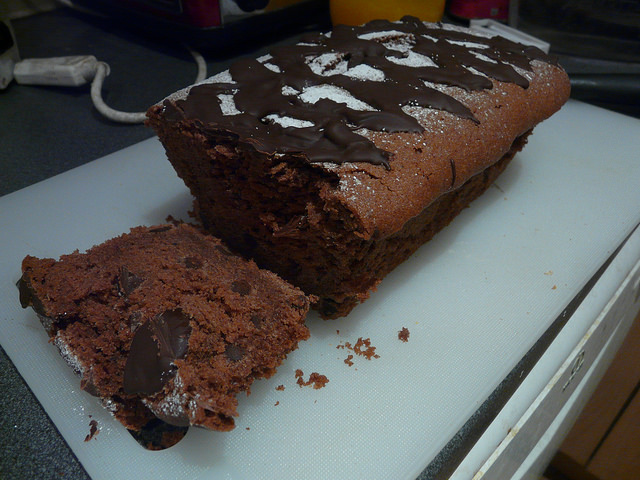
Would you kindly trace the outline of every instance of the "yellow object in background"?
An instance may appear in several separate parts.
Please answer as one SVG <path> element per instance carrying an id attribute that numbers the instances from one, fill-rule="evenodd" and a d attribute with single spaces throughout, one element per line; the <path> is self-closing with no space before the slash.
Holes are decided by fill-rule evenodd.
<path id="1" fill-rule="evenodd" d="M 330 0 L 330 9 L 332 24 L 359 25 L 377 19 L 383 19 L 395 21 L 406 15 L 412 15 L 424 21 L 434 22 L 441 20 L 444 12 L 445 0 L 379 0 L 375 1 L 369 0 Z"/>

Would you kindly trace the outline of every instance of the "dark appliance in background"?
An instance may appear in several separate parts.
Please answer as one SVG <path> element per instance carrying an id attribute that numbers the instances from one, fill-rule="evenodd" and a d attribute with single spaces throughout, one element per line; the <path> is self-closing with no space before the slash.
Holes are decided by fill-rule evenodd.
<path id="1" fill-rule="evenodd" d="M 467 20 L 474 19 L 482 19 L 487 18 L 497 20 L 506 21 L 508 17 L 509 7 L 509 0 L 448 0 L 447 5 L 447 10 L 448 14 L 455 18 Z"/>
<path id="2" fill-rule="evenodd" d="M 70 4 L 76 7 L 105 15 L 129 28 L 160 39 L 186 42 L 195 47 L 206 50 L 211 49 L 232 48 L 240 44 L 257 42 L 262 36 L 293 33 L 312 25 L 318 28 L 329 29 L 330 23 L 328 0 L 68 0 Z"/>
<path id="3" fill-rule="evenodd" d="M 511 26 L 549 42 L 551 46 L 551 52 L 559 56 L 560 62 L 570 75 L 572 87 L 572 97 L 640 118 L 640 0 L 511 0 L 509 22 Z"/>

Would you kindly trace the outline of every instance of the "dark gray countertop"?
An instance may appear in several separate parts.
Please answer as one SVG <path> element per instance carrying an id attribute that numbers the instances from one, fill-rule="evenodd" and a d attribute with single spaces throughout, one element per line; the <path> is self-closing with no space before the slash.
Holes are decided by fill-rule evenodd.
<path id="1" fill-rule="evenodd" d="M 25 86 L 14 83 L 0 93 L 0 148 L 3 153 L 0 163 L 0 197 L 153 136 L 152 132 L 142 125 L 124 125 L 114 123 L 102 117 L 92 105 L 88 86 L 75 88 Z M 111 65 L 111 75 L 104 81 L 103 96 L 108 105 L 116 109 L 128 111 L 142 111 L 166 95 L 191 83 L 196 75 L 196 65 L 187 50 L 177 42 L 162 42 L 118 28 L 111 22 L 63 8 L 12 22 L 22 58 L 91 54 Z M 0 348 L 0 478 L 4 480 L 15 479 L 88 479 L 87 475 L 19 374 L 4 351 Z M 204 52 L 210 74 L 226 69 L 232 58 L 245 54 L 255 56 L 267 51 L 268 45 L 253 47 L 249 45 L 231 47 L 227 45 L 221 48 L 213 47 Z M 458 435 L 467 444 L 482 431 L 481 425 L 490 417 L 492 409 L 489 405 L 478 413 Z M 454 442 L 429 469 L 439 478 L 443 471 L 439 463 L 464 455 L 465 449 L 458 449 L 459 443 Z M 268 38 L 266 44 L 289 43 L 299 34 L 288 32 L 279 38 Z M 512 386 L 495 391 L 493 398 L 508 396 Z M 426 472 L 420 478 L 432 478 Z M 309 28 L 321 28 L 325 23 Z"/>

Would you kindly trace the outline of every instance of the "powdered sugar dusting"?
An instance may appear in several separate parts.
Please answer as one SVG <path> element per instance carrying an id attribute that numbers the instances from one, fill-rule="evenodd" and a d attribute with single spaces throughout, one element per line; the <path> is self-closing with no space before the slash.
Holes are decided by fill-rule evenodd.
<path id="1" fill-rule="evenodd" d="M 58 349 L 62 357 L 77 374 L 83 375 L 85 371 L 85 367 L 75 353 L 71 349 L 66 341 L 63 336 L 62 331 L 58 331 L 54 339 L 54 343 Z"/>
<path id="2" fill-rule="evenodd" d="M 224 115 L 236 115 L 242 113 L 236 107 L 233 95 L 223 94 L 219 94 L 218 97 L 220 100 L 220 106 L 222 111 Z"/>
<path id="3" fill-rule="evenodd" d="M 497 64 L 498 62 L 495 60 L 491 58 L 487 57 L 487 56 L 475 51 L 471 51 L 472 56 L 473 55 L 477 58 L 485 62 Z"/>
<path id="4" fill-rule="evenodd" d="M 343 54 L 335 52 L 322 54 L 316 57 L 310 57 L 306 59 L 306 62 L 309 67 L 316 75 L 327 76 L 337 74 L 344 74 L 348 68 L 348 62 L 343 58 Z"/>
<path id="5" fill-rule="evenodd" d="M 424 83 L 426 87 L 439 91 L 448 95 L 452 95 L 452 89 L 456 87 L 454 87 L 438 83 L 428 82 L 430 81 L 423 80 L 423 84 Z M 457 89 L 461 91 L 463 90 L 461 89 Z"/>
<path id="6" fill-rule="evenodd" d="M 406 57 L 388 57 L 388 60 L 394 63 L 401 65 L 413 67 L 438 67 L 438 65 L 430 58 L 424 55 L 415 52 L 411 50 L 409 50 Z"/>
<path id="7" fill-rule="evenodd" d="M 466 65 L 462 67 L 464 68 L 475 75 L 482 76 L 488 78 L 489 78 L 486 74 L 472 67 Z"/>
<path id="8" fill-rule="evenodd" d="M 475 29 L 471 32 L 469 28 L 449 23 L 442 23 L 440 25 L 442 29 L 446 31 L 446 30 L 464 33 L 470 33 L 478 37 L 491 38 L 496 35 L 486 30 Z"/>
<path id="9" fill-rule="evenodd" d="M 298 98 L 307 103 L 314 104 L 320 100 L 326 98 L 334 101 L 337 103 L 342 103 L 355 110 L 366 111 L 364 110 L 374 111 L 374 108 L 362 101 L 354 97 L 346 90 L 336 86 L 328 84 L 321 85 L 316 85 L 305 88 Z"/>
<path id="10" fill-rule="evenodd" d="M 235 83 L 229 71 L 227 70 L 224 71 L 211 77 L 210 78 L 208 83 Z M 203 81 L 207 83 L 207 80 Z"/>
<path id="11" fill-rule="evenodd" d="M 385 74 L 380 70 L 371 67 L 365 64 L 361 64 L 346 71 L 344 75 L 354 79 L 374 81 L 385 81 Z"/>
<path id="12" fill-rule="evenodd" d="M 369 186 L 364 184 L 356 174 L 348 174 L 343 172 L 339 184 L 339 190 L 344 193 L 345 197 L 350 201 L 358 201 L 362 196 L 363 191 L 372 191 L 372 188 Z"/>
<path id="13" fill-rule="evenodd" d="M 286 85 L 282 87 L 281 92 L 284 95 L 298 95 L 300 92 L 296 89 L 290 86 Z"/>
<path id="14" fill-rule="evenodd" d="M 170 95 L 164 99 L 174 101 L 184 99 L 188 94 L 191 88 L 198 85 L 221 83 L 230 84 L 234 84 L 236 83 L 233 79 L 229 71 L 225 69 L 225 71 L 219 73 L 194 84 L 177 91 Z"/>
<path id="15" fill-rule="evenodd" d="M 403 34 L 403 36 L 391 38 L 384 41 L 382 43 L 387 49 L 396 51 L 406 53 L 410 52 L 414 44 L 414 39 L 413 35 Z"/>
<path id="16" fill-rule="evenodd" d="M 190 398 L 188 402 L 186 409 L 188 414 L 189 414 L 190 422 L 192 423 L 195 421 L 197 410 L 198 409 L 197 402 L 195 398 Z"/>
<path id="17" fill-rule="evenodd" d="M 103 398 L 101 402 L 104 408 L 113 414 L 117 412 L 118 410 L 118 404 L 110 398 Z"/>
<path id="18" fill-rule="evenodd" d="M 378 81 L 382 81 L 386 78 L 382 71 L 365 64 L 360 64 L 350 69 L 344 54 L 336 52 L 330 52 L 314 57 L 307 57 L 306 62 L 314 74 L 322 76 L 344 75 L 348 77 L 361 80 Z"/>
<path id="19" fill-rule="evenodd" d="M 452 44 L 472 49 L 484 49 L 488 48 L 488 45 L 467 41 L 462 41 L 458 40 L 448 39 L 447 41 Z"/>
<path id="20" fill-rule="evenodd" d="M 404 37 L 408 34 L 395 30 L 384 30 L 386 31 L 372 32 L 359 35 L 358 34 L 358 38 L 364 40 L 370 40 L 385 39 L 389 37 Z"/>
<path id="21" fill-rule="evenodd" d="M 518 74 L 524 77 L 530 82 L 534 79 L 535 75 L 533 71 L 527 70 L 524 69 L 514 65 L 511 65 L 516 71 Z M 535 61 L 534 63 L 536 63 L 540 65 L 544 65 L 544 72 L 548 72 L 548 65 Z M 544 75 L 540 72 L 539 71 L 539 76 L 543 76 Z"/>
<path id="22" fill-rule="evenodd" d="M 180 418 L 185 416 L 185 406 L 187 402 L 187 394 L 183 392 L 183 383 L 179 374 L 179 372 L 177 372 L 174 378 L 174 388 L 172 392 L 159 401 L 154 403 L 146 399 L 142 399 L 143 403 L 158 417 Z"/>
<path id="23" fill-rule="evenodd" d="M 268 69 L 276 73 L 281 73 L 281 72 L 280 68 L 276 65 L 269 63 L 264 63 L 263 65 Z"/>
<path id="24" fill-rule="evenodd" d="M 340 179 L 339 186 L 340 191 L 347 191 L 353 188 L 361 185 L 362 183 L 357 177 L 352 175 L 350 176 L 346 175 Z"/>
<path id="25" fill-rule="evenodd" d="M 274 114 L 272 114 L 265 117 L 266 119 L 271 121 L 283 127 L 288 128 L 286 127 L 303 128 L 310 127 L 314 125 L 312 122 L 306 120 L 302 120 L 290 117 L 284 117 Z"/>
<path id="26" fill-rule="evenodd" d="M 430 35 L 423 34 L 419 37 L 430 40 L 434 42 L 437 42 L 438 40 L 439 39 L 435 37 Z"/>
<path id="27" fill-rule="evenodd" d="M 444 122 L 443 118 L 451 114 L 443 111 L 421 107 L 413 106 L 403 106 L 403 111 L 417 119 L 427 132 L 435 134 L 444 134 Z"/>

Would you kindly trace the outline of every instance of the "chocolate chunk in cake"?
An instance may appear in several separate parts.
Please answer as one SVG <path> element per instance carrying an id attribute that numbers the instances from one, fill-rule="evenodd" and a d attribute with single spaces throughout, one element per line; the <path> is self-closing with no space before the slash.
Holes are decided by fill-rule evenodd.
<path id="1" fill-rule="evenodd" d="M 32 307 L 41 318 L 51 338 L 64 357 L 81 376 L 81 388 L 99 398 L 127 428 L 137 431 L 154 418 L 178 426 L 196 425 L 215 430 L 231 430 L 234 426 L 238 392 L 247 392 L 255 378 L 271 376 L 289 352 L 310 335 L 304 321 L 310 302 L 307 296 L 272 273 L 258 268 L 254 263 L 229 254 L 219 240 L 185 224 L 134 228 L 130 232 L 81 253 L 66 255 L 57 260 L 26 256 L 22 265 L 23 274 L 19 284 L 22 305 Z"/>
<path id="2" fill-rule="evenodd" d="M 376 21 L 357 27 L 338 26 L 330 34 L 306 35 L 298 45 L 279 47 L 263 58 L 241 60 L 226 71 L 169 97 L 148 111 L 148 124 L 157 132 L 169 159 L 196 199 L 196 211 L 205 227 L 223 239 L 232 248 L 319 298 L 315 305 L 326 318 L 345 315 L 374 289 L 381 279 L 442 228 L 494 181 L 525 143 L 534 126 L 556 112 L 569 97 L 569 79 L 553 58 L 538 49 L 447 24 L 427 24 L 408 16 L 399 22 Z"/>

